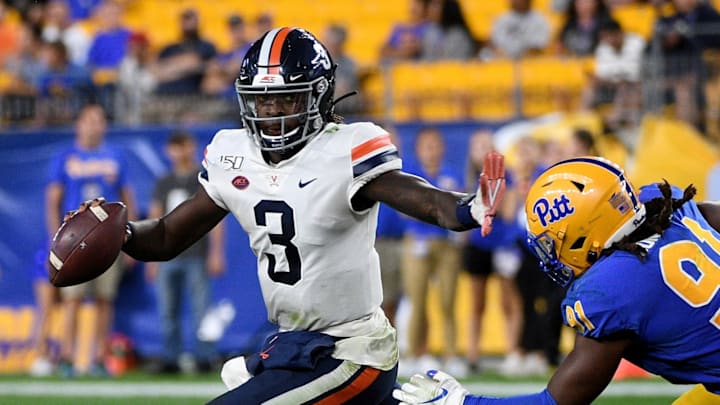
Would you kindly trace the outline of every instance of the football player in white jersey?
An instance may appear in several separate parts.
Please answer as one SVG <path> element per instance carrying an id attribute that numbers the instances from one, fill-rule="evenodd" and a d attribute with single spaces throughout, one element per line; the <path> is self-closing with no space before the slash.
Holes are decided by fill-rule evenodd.
<path id="1" fill-rule="evenodd" d="M 382 298 L 379 263 L 374 247 L 378 202 L 382 202 L 410 216 L 456 231 L 480 227 L 487 233 L 504 188 L 504 172 L 502 155 L 490 156 L 477 194 L 467 195 L 438 189 L 419 178 L 402 172 L 400 158 L 385 129 L 371 123 L 345 124 L 333 113 L 335 66 L 325 47 L 311 33 L 299 28 L 276 28 L 264 34 L 247 52 L 236 86 L 244 128 L 219 131 L 207 147 L 199 180 L 202 186 L 197 193 L 164 217 L 129 223 L 127 241 L 122 249 L 136 259 L 147 261 L 170 260 L 217 225 L 230 212 L 248 234 L 252 249 L 257 256 L 258 276 L 270 320 L 279 326 L 279 332 L 268 339 L 261 353 L 227 362 L 221 376 L 230 390 L 210 403 L 217 404 L 339 404 L 397 404 L 391 395 L 397 374 L 398 350 L 395 331 L 380 308 Z"/>

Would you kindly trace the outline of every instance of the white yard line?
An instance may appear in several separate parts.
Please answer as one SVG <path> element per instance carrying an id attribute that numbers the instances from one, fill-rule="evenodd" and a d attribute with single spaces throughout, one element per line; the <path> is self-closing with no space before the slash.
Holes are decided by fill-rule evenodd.
<path id="1" fill-rule="evenodd" d="M 172 382 L 64 382 L 52 381 L 54 382 L 0 382 L 0 395 L 33 396 L 87 396 L 110 397 L 199 397 L 212 398 L 221 394 L 226 390 L 223 383 Z"/>
<path id="2" fill-rule="evenodd" d="M 692 388 L 692 385 L 675 385 L 662 381 L 652 382 L 642 381 L 626 382 L 614 382 L 602 393 L 602 397 L 632 396 L 636 397 L 659 396 L 678 396 Z M 544 389 L 546 385 L 543 383 L 523 383 L 497 382 L 487 383 L 476 382 L 463 384 L 471 393 L 495 396 L 506 396 L 528 394 L 538 392 Z"/>
<path id="3" fill-rule="evenodd" d="M 193 397 L 212 398 L 221 394 L 226 390 L 222 383 L 190 382 L 92 382 L 27 381 L 29 382 L 0 382 L 0 396 L 6 395 L 23 396 L 86 396 L 109 397 Z M 679 385 L 674 385 L 661 381 L 652 382 L 644 381 L 635 382 L 614 382 L 603 392 L 602 397 L 631 396 L 639 397 L 654 396 L 678 396 L 688 390 L 693 386 Z M 466 388 L 472 393 L 496 396 L 506 396 L 533 393 L 544 389 L 545 385 L 541 383 L 523 383 L 501 382 L 481 383 L 465 383 Z"/>

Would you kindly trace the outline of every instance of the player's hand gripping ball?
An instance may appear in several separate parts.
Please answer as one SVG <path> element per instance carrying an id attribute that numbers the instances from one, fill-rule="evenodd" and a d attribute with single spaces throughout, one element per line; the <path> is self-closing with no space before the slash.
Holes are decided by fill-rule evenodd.
<path id="1" fill-rule="evenodd" d="M 101 198 L 83 202 L 78 210 L 69 212 L 53 238 L 50 246 L 49 263 L 49 280 L 54 286 L 62 287 L 80 284 L 91 280 L 103 274 L 113 263 L 120 253 L 124 242 L 127 219 L 127 207 L 121 202 L 106 202 Z"/>

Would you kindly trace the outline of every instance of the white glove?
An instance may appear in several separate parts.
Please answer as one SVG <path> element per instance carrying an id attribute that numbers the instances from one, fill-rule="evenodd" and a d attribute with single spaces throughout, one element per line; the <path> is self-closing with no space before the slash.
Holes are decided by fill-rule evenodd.
<path id="1" fill-rule="evenodd" d="M 247 370 L 245 361 L 243 356 L 239 356 L 226 361 L 223 366 L 220 374 L 223 382 L 229 390 L 233 390 L 246 382 L 254 376 Z"/>
<path id="2" fill-rule="evenodd" d="M 426 375 L 416 374 L 410 378 L 409 382 L 402 385 L 400 389 L 393 390 L 393 397 L 401 402 L 400 405 L 413 405 L 420 404 L 443 405 L 462 405 L 465 397 L 468 393 L 455 378 L 441 371 L 433 370 L 429 370 Z"/>
<path id="3" fill-rule="evenodd" d="M 492 229 L 492 221 L 495 216 L 505 190 L 505 179 L 504 156 L 497 152 L 490 152 L 485 157 L 483 167 L 483 171 L 480 176 L 478 190 L 475 197 L 470 203 L 470 213 L 474 220 L 482 226 L 481 232 L 483 236 L 487 236 Z"/>

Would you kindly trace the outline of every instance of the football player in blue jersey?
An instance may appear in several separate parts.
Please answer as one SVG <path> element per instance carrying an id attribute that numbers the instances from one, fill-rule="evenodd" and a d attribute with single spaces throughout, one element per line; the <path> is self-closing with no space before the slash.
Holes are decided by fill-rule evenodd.
<path id="1" fill-rule="evenodd" d="M 554 374 L 545 390 L 534 394 L 505 398 L 470 395 L 452 376 L 431 369 L 426 375 L 416 375 L 393 394 L 405 404 L 463 405 L 486 404 L 588 404 L 598 397 L 610 382 L 619 363 L 623 358 L 676 384 L 697 384 L 673 404 L 720 403 L 720 214 L 720 205 L 708 202 L 697 203 L 692 200 L 697 190 L 691 185 L 683 191 L 665 182 L 648 185 L 636 190 L 616 164 L 602 158 L 584 157 L 561 161 L 548 169 L 533 183 L 524 206 L 528 219 L 528 244 L 540 260 L 543 269 L 554 281 L 569 288 L 561 308 L 565 323 L 577 331 L 574 348 Z"/>

